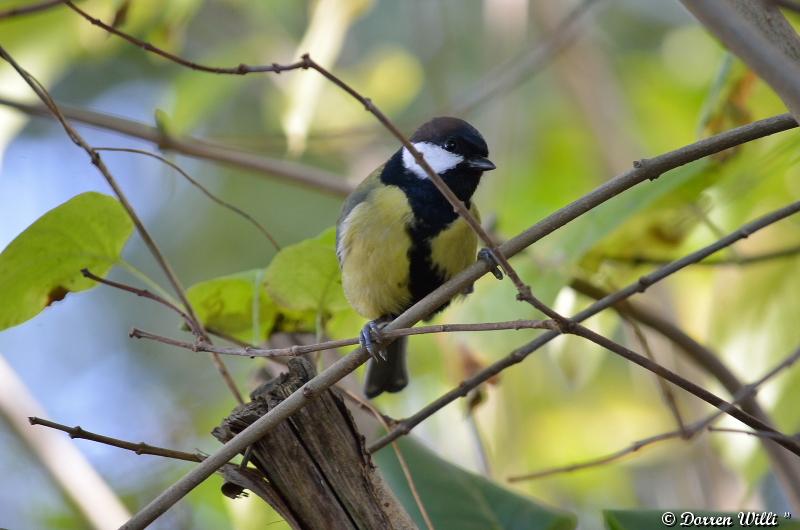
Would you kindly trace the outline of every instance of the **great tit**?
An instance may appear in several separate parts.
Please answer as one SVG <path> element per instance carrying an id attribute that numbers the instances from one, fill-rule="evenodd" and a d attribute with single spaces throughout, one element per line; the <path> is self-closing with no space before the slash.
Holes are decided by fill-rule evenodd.
<path id="1" fill-rule="evenodd" d="M 398 392 L 407 385 L 408 379 L 405 363 L 406 337 L 401 337 L 386 347 L 380 345 L 380 326 L 400 314 L 476 260 L 477 236 L 465 220 L 459 216 L 407 149 L 403 146 L 384 164 L 369 175 L 346 199 L 337 225 L 336 242 L 344 292 L 349 302 L 358 313 L 371 320 L 361 332 L 361 343 L 372 356 L 368 365 L 364 392 L 369 399 L 385 392 Z M 450 117 L 438 117 L 422 125 L 409 140 L 476 218 L 479 214 L 471 200 L 484 172 L 496 169 L 489 159 L 487 144 L 479 132 L 464 120 Z"/>

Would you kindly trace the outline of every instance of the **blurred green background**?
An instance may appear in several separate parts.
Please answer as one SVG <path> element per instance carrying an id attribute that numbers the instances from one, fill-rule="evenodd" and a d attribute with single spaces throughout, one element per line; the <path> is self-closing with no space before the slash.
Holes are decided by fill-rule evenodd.
<path id="1" fill-rule="evenodd" d="M 594 0 L 570 16 L 577 3 L 540 0 L 461 0 L 177 1 L 81 1 L 80 7 L 108 22 L 125 10 L 119 28 L 200 63 L 218 65 L 289 63 L 305 51 L 370 98 L 408 133 L 434 115 L 456 114 L 483 132 L 498 170 L 486 176 L 476 199 L 487 222 L 506 239 L 631 166 L 632 160 L 652 156 L 737 125 L 786 111 L 770 89 L 721 49 L 675 1 Z M 672 440 L 602 467 L 507 485 L 508 476 L 591 459 L 676 426 L 652 375 L 580 339 L 559 338 L 482 389 L 469 409 L 461 402 L 450 405 L 413 431 L 419 441 L 447 460 L 579 517 L 581 528 L 601 528 L 601 509 L 686 507 L 719 510 L 766 509 L 792 511 L 755 438 L 734 434 L 706 434 L 691 442 Z M 48 88 L 59 103 L 159 126 L 173 136 L 191 135 L 246 151 L 327 170 L 353 186 L 397 149 L 397 143 L 359 104 L 312 71 L 222 77 L 182 68 L 104 33 L 63 6 L 39 14 L 0 20 L 0 44 Z M 206 356 L 126 338 L 131 326 L 171 336 L 181 336 L 178 318 L 148 301 L 103 287 L 69 296 L 30 321 L 0 333 L 0 352 L 54 420 L 126 439 L 183 449 L 211 451 L 219 445 L 207 434 L 235 404 Z M 636 258 L 672 259 L 709 243 L 751 219 L 799 198 L 797 133 L 788 131 L 682 168 L 655 182 L 643 184 L 536 244 L 512 261 L 536 294 L 564 313 L 575 313 L 589 302 L 565 286 L 577 276 L 610 290 L 652 269 Z M 800 244 L 800 221 L 791 218 L 719 254 L 733 266 L 696 266 L 655 287 L 639 299 L 714 350 L 745 382 L 755 378 L 800 345 L 800 260 L 795 256 L 748 266 L 734 264 L 740 258 Z M 275 252 L 269 242 L 248 223 L 205 198 L 165 165 L 137 155 L 109 153 L 103 156 L 186 285 L 267 265 Z M 84 190 L 110 191 L 85 157 L 50 119 L 32 118 L 0 104 L 0 248 L 44 213 Z M 170 158 L 221 197 L 253 215 L 284 246 L 312 237 L 334 224 L 343 197 L 267 176 L 168 152 Z M 411 340 L 411 383 L 405 391 L 375 401 L 382 411 L 398 419 L 411 414 L 472 373 L 534 337 L 534 331 L 419 336 Z M 7 423 L 0 424 L 0 526 L 11 528 L 83 528 L 86 524 Z M 191 467 L 78 440 L 74 442 L 131 510 L 141 506 Z M 255 502 L 223 499 L 215 476 L 155 524 L 154 528 L 255 528 L 277 519 Z M 515 301 L 513 285 L 488 277 L 477 282 L 475 293 L 437 317 L 439 322 L 475 322 L 538 317 L 529 306 Z M 800 372 L 793 370 L 766 387 L 758 396 L 781 430 L 792 434 L 800 424 Z M 659 362 L 722 395 L 726 392 L 662 338 L 647 331 L 648 342 Z M 590 321 L 591 327 L 641 352 L 642 346 L 629 326 L 609 311 Z M 0 99 L 34 103 L 33 95 L 6 63 L 0 64 Z M 155 150 L 149 143 L 109 131 L 80 126 L 90 144 Z M 161 283 L 167 285 L 136 234 L 122 256 Z M 248 388 L 262 361 L 226 358 L 238 382 Z M 676 390 L 679 409 L 689 421 L 710 412 L 707 405 Z M 327 335 L 351 338 L 363 322 L 346 315 L 329 324 Z M 562 48 L 545 60 L 535 60 L 548 46 Z M 115 270 L 111 278 L 134 282 L 124 270 Z M 1 0 L 0 11 L 20 3 Z"/>

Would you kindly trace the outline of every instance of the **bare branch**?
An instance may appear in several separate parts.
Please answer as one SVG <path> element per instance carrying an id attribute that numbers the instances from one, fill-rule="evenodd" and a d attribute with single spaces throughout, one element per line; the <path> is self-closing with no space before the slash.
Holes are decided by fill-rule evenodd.
<path id="1" fill-rule="evenodd" d="M 95 147 L 95 151 L 122 152 L 136 154 L 147 156 L 155 159 L 172 168 L 185 178 L 190 184 L 196 188 L 203 194 L 212 201 L 242 217 L 257 229 L 271 244 L 276 251 L 280 251 L 281 247 L 267 229 L 253 217 L 245 211 L 215 195 L 199 182 L 195 179 L 191 177 L 188 173 L 175 163 L 157 154 L 138 149 L 128 148 L 102 147 Z"/>
<path id="2" fill-rule="evenodd" d="M 800 254 L 800 245 L 794 245 L 785 248 L 746 256 L 742 256 L 734 258 L 726 258 L 703 260 L 693 264 L 693 266 L 723 267 L 728 266 L 744 266 L 763 263 L 764 262 L 794 257 Z M 621 256 L 602 256 L 603 260 L 629 264 L 634 266 L 643 265 L 663 265 L 668 263 L 672 260 L 640 255 Z"/>
<path id="3" fill-rule="evenodd" d="M 392 447 L 415 503 L 425 523 L 428 530 L 434 530 L 434 526 L 425 507 L 414 481 L 407 463 L 397 443 L 393 442 Z M 367 401 L 363 400 L 351 392 L 343 389 L 342 392 L 350 399 L 370 413 L 383 427 L 387 432 L 389 429 L 389 425 L 386 419 L 385 415 Z"/>
<path id="4" fill-rule="evenodd" d="M 83 276 L 99 283 L 119 289 L 156 302 L 165 306 L 178 314 L 197 337 L 203 337 L 203 332 L 195 328 L 195 324 L 189 315 L 173 303 L 158 295 L 148 290 L 134 287 L 125 284 L 99 277 L 85 268 L 80 271 Z"/>
<path id="5" fill-rule="evenodd" d="M 359 344 L 359 338 L 334 340 L 308 345 L 295 345 L 285 348 L 262 348 L 247 346 L 239 348 L 220 347 L 208 344 L 191 343 L 170 338 L 133 328 L 130 333 L 130 337 L 147 339 L 198 352 L 211 352 L 226 355 L 273 358 L 278 357 L 292 357 Z M 553 322 L 548 320 L 514 320 L 510 321 L 469 324 L 442 324 L 391 330 L 381 334 L 385 339 L 394 339 L 404 336 L 439 333 L 487 331 L 532 329 L 553 329 L 558 326 Z"/>
<path id="6" fill-rule="evenodd" d="M 36 13 L 55 7 L 62 3 L 64 0 L 44 0 L 39 2 L 10 8 L 6 10 L 0 11 L 0 20 Z"/>
<path id="7" fill-rule="evenodd" d="M 64 0 L 64 4 L 94 25 L 135 45 L 149 52 L 153 53 L 171 61 L 194 70 L 220 74 L 244 75 L 251 73 L 263 73 L 267 72 L 278 73 L 291 70 L 308 68 L 306 62 L 302 60 L 290 64 L 282 65 L 275 63 L 264 66 L 252 66 L 241 64 L 234 67 L 210 67 L 188 60 L 164 50 L 124 32 L 92 16 L 75 5 L 72 1 Z"/>
<path id="8" fill-rule="evenodd" d="M 39 425 L 59 430 L 64 432 L 74 439 L 84 439 L 128 450 L 134 452 L 138 455 L 152 455 L 193 462 L 200 462 L 206 457 L 199 453 L 190 453 L 182 451 L 158 447 L 141 442 L 135 443 L 94 433 L 83 429 L 79 426 L 71 427 L 48 420 L 35 417 L 29 417 L 29 421 L 31 425 Z"/>
<path id="9" fill-rule="evenodd" d="M 622 314 L 627 315 L 657 332 L 678 347 L 687 358 L 713 377 L 733 396 L 743 396 L 733 401 L 740 402 L 743 410 L 769 424 L 774 424 L 768 413 L 760 406 L 753 393 L 745 391 L 747 386 L 722 362 L 717 354 L 695 340 L 677 326 L 646 306 L 627 300 L 614 305 L 615 309 Z M 795 506 L 800 506 L 800 462 L 795 456 L 769 440 L 765 440 L 763 446 L 776 476 L 784 487 L 787 495 Z M 605 298 L 608 293 L 587 282 L 580 280 L 573 280 L 569 286 L 576 291 L 597 300 Z"/>
<path id="10" fill-rule="evenodd" d="M 685 432 L 686 426 L 680 411 L 677 401 L 671 388 L 664 379 L 657 377 L 656 379 L 663 399 L 671 413 L 680 431 Z M 647 337 L 639 324 L 633 319 L 629 317 L 622 311 L 618 311 L 619 315 L 628 325 L 637 339 L 646 355 L 651 361 L 656 362 L 655 356 L 649 344 Z"/>
<path id="11" fill-rule="evenodd" d="M 71 121 L 78 122 L 151 142 L 162 150 L 170 151 L 192 157 L 224 164 L 249 171 L 270 178 L 275 178 L 291 184 L 299 184 L 315 190 L 339 196 L 345 196 L 353 189 L 341 176 L 310 166 L 285 160 L 266 157 L 243 151 L 235 147 L 186 136 L 179 138 L 172 137 L 163 130 L 134 121 L 84 109 L 59 105 L 62 114 Z M 8 106 L 26 114 L 44 117 L 54 117 L 45 106 L 24 103 L 0 97 L 0 105 Z"/>

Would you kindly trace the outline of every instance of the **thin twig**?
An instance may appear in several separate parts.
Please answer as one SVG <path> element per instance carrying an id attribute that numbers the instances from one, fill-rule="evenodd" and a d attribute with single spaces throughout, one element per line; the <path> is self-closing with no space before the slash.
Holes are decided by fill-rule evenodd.
<path id="1" fill-rule="evenodd" d="M 0 12 L 0 20 L 25 15 L 36 13 L 49 9 L 63 3 L 63 0 L 45 0 L 40 2 L 10 8 Z"/>
<path id="2" fill-rule="evenodd" d="M 428 530 L 434 530 L 434 526 L 425 507 L 414 481 L 409 467 L 397 443 L 393 442 L 392 447 L 408 486 L 416 505 L 419 510 Z M 368 402 L 361 399 L 357 396 L 347 390 L 343 390 L 344 394 L 357 403 L 372 415 L 384 428 L 388 432 L 389 426 L 383 414 Z"/>
<path id="3" fill-rule="evenodd" d="M 84 439 L 128 450 L 134 452 L 138 455 L 152 455 L 193 462 L 202 462 L 206 456 L 199 453 L 192 453 L 155 446 L 141 442 L 136 443 L 98 434 L 85 430 L 79 426 L 71 427 L 48 420 L 35 417 L 29 417 L 29 421 L 31 425 L 39 425 L 59 430 L 64 432 L 74 439 Z"/>
<path id="4" fill-rule="evenodd" d="M 667 384 L 665 380 L 659 377 L 655 377 L 663 398 L 680 431 L 685 432 L 686 426 L 680 411 L 678 404 L 671 387 Z M 655 356 L 649 344 L 647 337 L 639 324 L 634 319 L 627 317 L 624 313 L 619 312 L 620 316 L 628 325 L 633 332 L 641 346 L 647 358 L 654 362 L 656 361 Z"/>
<path id="5" fill-rule="evenodd" d="M 693 266 L 722 266 L 743 266 L 757 264 L 769 261 L 793 257 L 800 254 L 800 244 L 772 251 L 735 258 L 724 258 L 712 260 L 703 260 L 693 264 Z M 638 255 L 626 256 L 602 256 L 603 260 L 630 264 L 635 266 L 642 265 L 662 265 L 670 263 L 672 260 Z"/>
<path id="6" fill-rule="evenodd" d="M 194 311 L 178 278 L 171 266 L 149 233 L 128 199 L 100 156 L 67 121 L 47 91 L 35 78 L 13 59 L 1 45 L 0 56 L 12 66 L 48 108 L 55 118 L 59 121 L 66 133 L 75 144 L 85 151 L 90 158 L 92 164 L 97 168 L 113 191 L 136 227 L 139 234 L 164 273 L 184 306 L 187 314 L 195 323 L 194 328 L 202 331 L 202 326 Z M 218 355 L 212 353 L 212 360 L 229 389 L 239 403 L 244 403 L 242 396 L 229 372 Z M 204 332 L 201 336 L 204 341 L 211 342 Z"/>
<path id="7" fill-rule="evenodd" d="M 513 475 L 506 478 L 508 482 L 517 482 L 538 479 L 559 474 L 565 473 L 597 467 L 617 461 L 624 457 L 634 453 L 647 446 L 663 441 L 683 437 L 682 430 L 676 430 L 659 434 L 633 442 L 629 446 L 609 454 L 577 463 L 549 468 L 543 470 L 517 475 Z"/>
<path id="8" fill-rule="evenodd" d="M 130 337 L 148 339 L 197 352 L 211 352 L 225 355 L 272 358 L 277 357 L 293 357 L 301 355 L 359 344 L 359 338 L 333 340 L 307 345 L 295 345 L 284 348 L 262 348 L 247 346 L 238 348 L 222 347 L 206 344 L 191 343 L 151 333 L 134 327 L 130 332 Z M 514 320 L 509 321 L 468 324 L 443 324 L 391 330 L 385 332 L 382 336 L 387 339 L 394 339 L 404 336 L 440 333 L 512 330 L 531 329 L 552 329 L 557 326 L 550 320 Z"/>
<path id="9" fill-rule="evenodd" d="M 95 151 L 123 152 L 144 155 L 155 159 L 172 168 L 184 177 L 190 184 L 196 188 L 208 198 L 214 202 L 231 211 L 243 218 L 255 227 L 271 244 L 276 251 L 282 249 L 275 239 L 266 228 L 248 213 L 234 205 L 222 199 L 214 194 L 175 163 L 157 154 L 143 150 L 131 148 L 99 147 L 95 147 Z"/>
<path id="10" fill-rule="evenodd" d="M 65 0 L 64 4 L 84 18 L 92 24 L 141 48 L 176 63 L 194 70 L 218 74 L 225 74 L 242 75 L 260 72 L 280 73 L 285 71 L 308 68 L 307 64 L 302 60 L 290 64 L 282 65 L 275 63 L 270 65 L 252 66 L 241 64 L 234 67 L 213 67 L 204 65 L 188 60 L 157 47 L 120 30 L 92 16 L 78 7 L 71 1 Z"/>
<path id="11" fill-rule="evenodd" d="M 775 440 L 781 439 L 787 435 L 783 435 L 767 432 L 755 431 L 743 429 L 729 428 L 724 428 L 709 426 L 708 429 L 709 432 L 734 433 L 744 434 L 760 438 Z M 796 434 L 793 439 L 800 439 Z"/>
<path id="12" fill-rule="evenodd" d="M 572 321 L 580 322 L 638 293 L 644 292 L 648 287 L 685 267 L 706 257 L 774 223 L 800 211 L 800 201 L 775 211 L 745 225 L 738 230 L 719 240 L 697 251 L 639 278 L 639 280 L 603 298 L 572 317 Z M 451 402 L 466 395 L 470 391 L 507 368 L 521 361 L 559 335 L 559 332 L 552 331 L 543 334 L 528 344 L 515 350 L 505 357 L 486 367 L 451 390 L 441 396 L 411 416 L 403 420 L 387 435 L 373 442 L 368 449 L 372 452 L 381 448 L 391 441 L 410 432 L 414 427 Z M 504 245 L 509 246 L 515 240 L 511 240 Z"/>
<path id="13" fill-rule="evenodd" d="M 202 331 L 195 329 L 195 324 L 188 314 L 176 305 L 164 298 L 146 289 L 141 289 L 125 284 L 100 277 L 85 268 L 80 271 L 83 276 L 96 282 L 128 292 L 132 293 L 138 296 L 152 300 L 165 306 L 178 314 L 197 337 L 201 337 L 203 335 Z"/>

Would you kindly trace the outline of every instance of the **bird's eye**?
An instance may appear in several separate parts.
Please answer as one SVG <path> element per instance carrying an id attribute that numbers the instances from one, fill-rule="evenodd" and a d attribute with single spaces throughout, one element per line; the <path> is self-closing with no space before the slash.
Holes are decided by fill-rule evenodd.
<path id="1" fill-rule="evenodd" d="M 457 144 L 456 140 L 452 138 L 448 138 L 445 142 L 444 146 L 447 150 L 452 152 L 456 149 L 457 145 Z"/>

